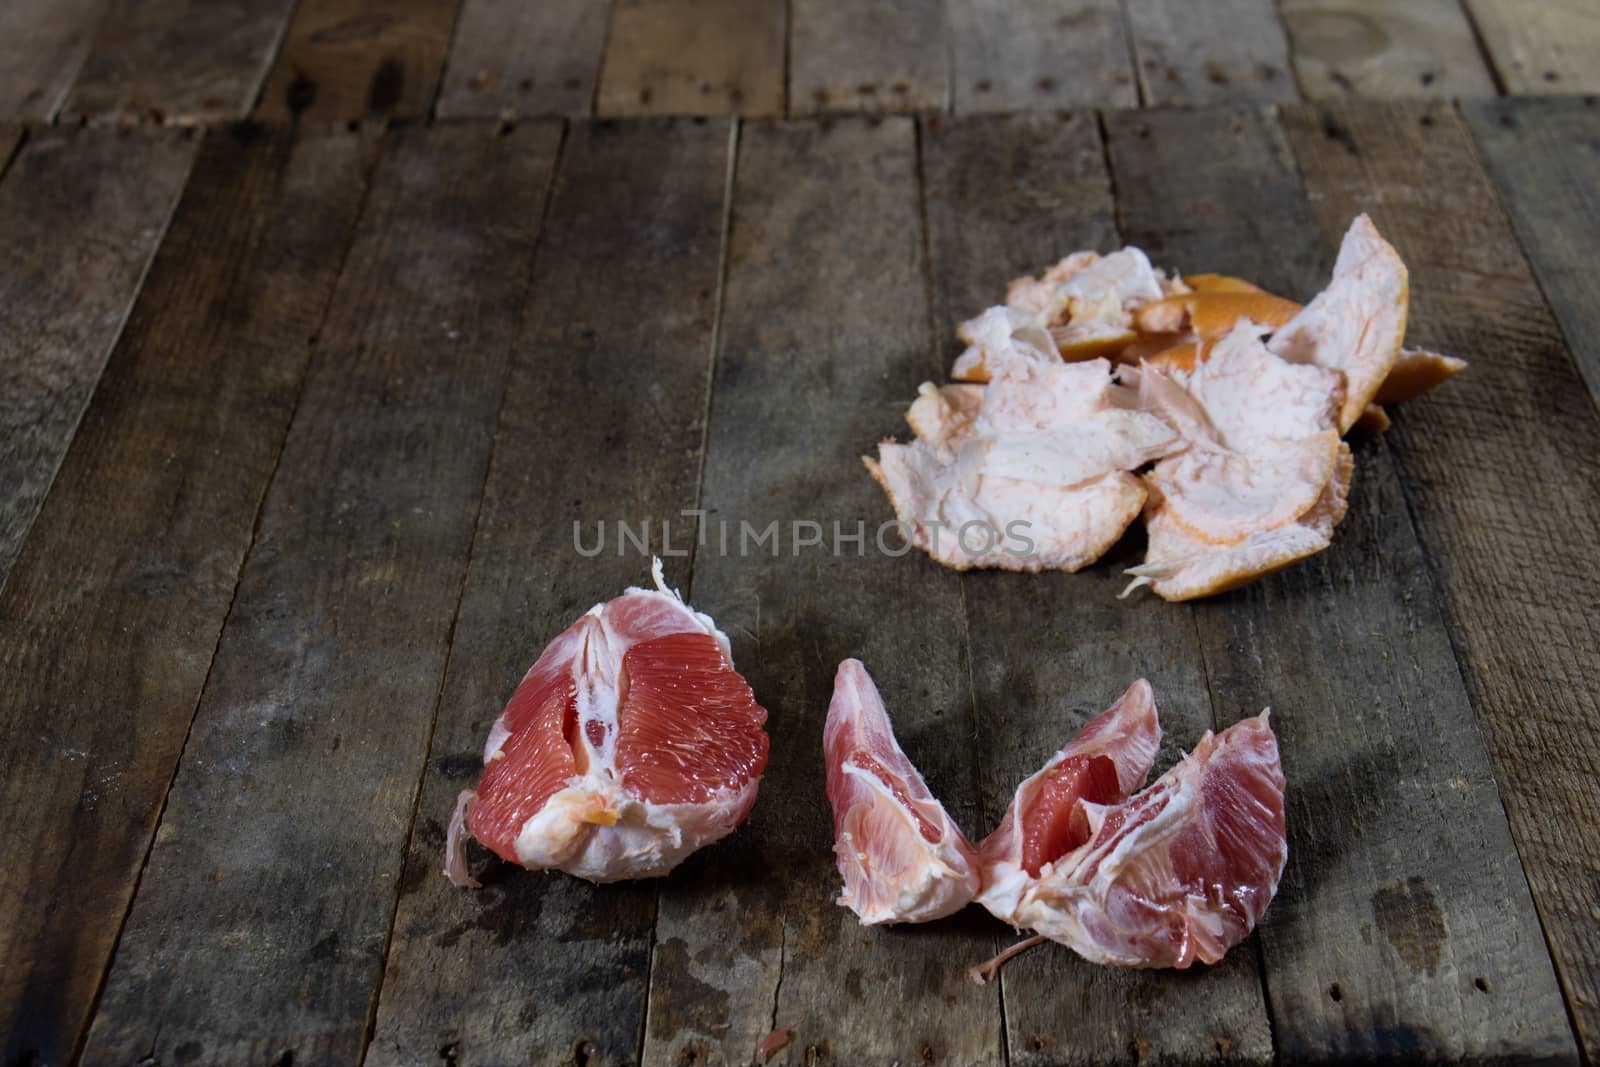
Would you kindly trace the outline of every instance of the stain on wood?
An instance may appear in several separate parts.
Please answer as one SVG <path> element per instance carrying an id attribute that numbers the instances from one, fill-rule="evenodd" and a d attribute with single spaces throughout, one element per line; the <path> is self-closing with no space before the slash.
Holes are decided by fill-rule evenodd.
<path id="1" fill-rule="evenodd" d="M 949 97 L 949 44 L 944 0 L 790 0 L 789 59 L 789 113 L 794 115 L 834 112 L 897 112 L 947 109 Z"/>
<path id="2" fill-rule="evenodd" d="M 1415 0 L 1401 5 L 1381 0 L 1280 0 L 1281 15 L 1290 40 L 1295 72 L 1305 97 L 1316 99 L 1351 95 L 1384 98 L 1494 96 L 1495 83 L 1475 38 L 1473 27 L 1458 0 Z"/>
<path id="3" fill-rule="evenodd" d="M 787 18 L 785 0 L 614 0 L 596 110 L 605 117 L 655 114 L 773 116 L 784 113 Z"/>
<path id="4" fill-rule="evenodd" d="M 0 302 L 6 325 L 0 332 L 0 585 L 5 580 L 54 477 L 173 210 L 194 156 L 196 142 L 182 131 L 117 131 L 45 129 L 34 131 L 0 181 Z"/>
<path id="5" fill-rule="evenodd" d="M 1157 774 L 1212 727 L 1212 708 L 1193 620 L 1187 606 L 1131 606 L 1116 597 L 1127 581 L 1120 571 L 1139 559 L 1139 536 L 1133 533 L 1105 559 L 1076 575 L 977 573 L 962 575 L 976 699 L 982 811 L 970 825 L 980 835 L 996 828 L 1018 785 L 1140 676 L 1153 683 L 1165 736 Z M 1001 299 L 1010 278 L 1039 270 L 1083 247 L 1109 252 L 1119 245 L 1111 189 L 1095 115 L 1087 113 L 1065 121 L 1054 115 L 927 121 L 922 139 L 931 253 L 942 348 L 952 357 L 956 323 Z M 1087 963 L 1062 946 L 1044 945 L 1012 961 L 1001 972 L 1010 1063 L 1099 1063 L 1123 1060 L 1136 1045 L 1146 1058 L 1168 1062 L 1270 1062 L 1273 1052 L 1255 950 L 1247 945 L 1198 980 L 1169 973 L 1108 968 Z M 1009 945 L 1018 935 L 997 923 L 990 924 L 997 942 Z"/>
<path id="6" fill-rule="evenodd" d="M 656 881 L 597 886 L 563 874 L 530 873 L 472 849 L 483 890 L 456 890 L 441 875 L 444 833 L 458 791 L 476 784 L 489 725 L 542 647 L 593 604 L 620 595 L 627 585 L 649 585 L 650 560 L 615 543 L 617 522 L 649 523 L 659 553 L 663 520 L 679 553 L 695 542 L 694 521 L 681 513 L 696 506 L 720 264 L 732 123 L 682 120 L 574 125 L 569 133 L 538 252 L 528 315 L 516 349 L 421 799 L 368 1064 L 414 1063 L 452 1045 L 460 1062 L 569 1063 L 582 1045 L 593 1063 L 626 1063 L 638 1056 L 656 900 Z M 588 546 L 600 522 L 611 541 L 592 559 L 578 555 L 574 539 L 580 524 Z M 668 581 L 687 588 L 687 559 L 668 555 Z M 650 353 L 649 381 L 637 377 L 642 352 Z M 560 441 L 561 462 L 549 463 L 552 441 Z"/>
<path id="7" fill-rule="evenodd" d="M 858 458 L 896 427 L 919 382 L 938 374 L 943 359 L 930 342 L 926 282 L 916 187 L 915 131 L 908 119 L 842 120 L 823 124 L 749 125 L 741 135 L 702 504 L 710 521 L 732 523 L 730 551 L 699 551 L 691 598 L 732 636 L 735 660 L 770 713 L 773 758 L 750 822 L 663 882 L 644 1051 L 645 1062 L 746 1062 L 769 1030 L 792 1027 L 795 1037 L 771 1062 L 1000 1063 L 1002 1034 L 997 991 L 972 984 L 965 968 L 993 950 L 994 925 L 976 912 L 917 928 L 867 928 L 840 906 L 820 739 L 838 662 L 860 656 L 882 688 L 903 746 L 954 813 L 976 809 L 972 708 L 958 576 L 920 558 L 881 555 L 874 535 L 893 515 Z M 775 527 L 780 549 L 739 552 L 740 523 Z M 821 547 L 794 549 L 795 521 L 819 523 Z M 834 524 L 864 540 L 833 547 Z"/>
<path id="8" fill-rule="evenodd" d="M 1585 0 L 1539 0 L 1538 4 L 1517 0 L 1464 0 L 1507 93 L 1535 95 L 1600 92 L 1600 71 L 1594 60 L 1600 52 L 1600 9 Z"/>
<path id="9" fill-rule="evenodd" d="M 242 127 L 215 131 L 206 140 L 163 247 L 20 559 L 0 599 L 0 667 L 11 682 L 0 689 L 0 788 L 7 817 L 0 843 L 0 941 L 7 964 L 0 982 L 0 1021 L 6 1063 L 67 1063 L 107 966 L 229 606 L 257 512 L 293 410 L 303 370 L 359 204 L 372 141 L 345 136 L 292 143 L 284 132 Z M 144 159 L 146 179 L 159 172 Z"/>
<path id="10" fill-rule="evenodd" d="M 241 118 L 249 113 L 284 32 L 294 0 L 109 0 L 79 75 L 63 109 L 68 118 L 118 122 L 139 120 L 202 123 Z"/>
<path id="11" fill-rule="evenodd" d="M 1056 109 L 1066 107 L 1134 107 L 1140 102 L 1136 74 L 1120 0 L 950 0 L 953 107 L 958 114 Z"/>
<path id="12" fill-rule="evenodd" d="M 387 139 L 306 380 L 162 818 L 91 1032 L 84 1063 L 178 1062 L 179 1050 L 199 1045 L 209 1062 L 352 1062 L 361 1054 L 387 945 L 403 855 L 516 327 L 560 127 L 529 124 L 504 133 L 488 122 L 393 130 Z"/>
<path id="13" fill-rule="evenodd" d="M 1298 99 L 1289 59 L 1288 43 L 1273 0 L 1209 0 L 1202 9 L 1188 0 L 1124 0 L 1144 102 L 1153 105 L 1193 105 L 1248 101 L 1271 102 Z"/>
<path id="14" fill-rule="evenodd" d="M 584 116 L 592 111 L 610 13 L 610 0 L 543 0 L 538 4 L 519 0 L 466 0 L 456 26 L 435 112 L 440 118 L 545 115 Z"/>
<path id="15" fill-rule="evenodd" d="M 258 119 L 342 121 L 367 117 L 417 117 L 429 114 L 439 82 L 461 0 L 304 0 L 298 6 L 255 113 Z"/>
<path id="16" fill-rule="evenodd" d="M 1499 789 L 1584 1049 L 1591 1059 L 1600 1051 L 1600 931 L 1594 922 L 1592 886 L 1600 876 L 1600 807 L 1593 787 L 1600 763 L 1593 725 L 1600 716 L 1600 647 L 1592 605 L 1600 600 L 1600 580 L 1589 565 L 1589 533 L 1600 524 L 1600 492 L 1588 459 L 1600 451 L 1600 419 L 1458 116 L 1448 104 L 1343 105 L 1288 111 L 1286 120 L 1325 245 L 1355 210 L 1368 210 L 1411 267 L 1412 334 L 1419 343 L 1468 358 L 1473 366 L 1443 389 L 1398 408 L 1390 436 L 1405 492 L 1445 606 L 1458 659 L 1494 761 Z M 1493 1032 L 1510 1032 L 1505 1012 L 1521 1002 L 1490 974 L 1484 977 L 1502 1013 Z M 1563 1023 L 1558 1005 L 1543 1011 L 1549 1027 Z"/>
<path id="17" fill-rule="evenodd" d="M 0 6 L 0 118 L 48 123 L 55 117 L 87 55 L 97 22 L 107 5 L 107 0 L 13 0 Z"/>
<path id="18" fill-rule="evenodd" d="M 1460 105 L 1526 254 L 1592 395 L 1600 402 L 1600 299 L 1594 290 L 1594 250 L 1600 247 L 1600 101 L 1590 99 L 1510 100 L 1464 102 Z"/>
<path id="19" fill-rule="evenodd" d="M 1441 950 L 1449 935 L 1444 915 L 1433 892 L 1424 878 L 1413 875 L 1405 879 L 1382 887 L 1371 893 L 1371 903 L 1375 925 L 1413 975 L 1435 976 L 1440 962 Z"/>

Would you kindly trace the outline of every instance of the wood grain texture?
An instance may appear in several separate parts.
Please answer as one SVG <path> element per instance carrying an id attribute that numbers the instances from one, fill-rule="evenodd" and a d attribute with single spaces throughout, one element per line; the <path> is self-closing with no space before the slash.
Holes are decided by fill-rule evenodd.
<path id="1" fill-rule="evenodd" d="M 1600 8 L 1588 0 L 1540 0 L 1536 4 L 1518 0 L 1464 0 L 1506 91 L 1515 94 L 1600 93 L 1600 68 L 1594 61 L 1600 50 Z"/>
<path id="2" fill-rule="evenodd" d="M 613 0 L 611 24 L 597 101 L 597 113 L 607 116 L 666 114 L 770 116 L 782 114 L 785 106 L 786 0 Z"/>
<path id="3" fill-rule="evenodd" d="M 461 0 L 300 0 L 256 111 L 257 118 L 277 120 L 299 117 L 307 120 L 338 121 L 369 117 L 422 117 L 430 112 Z"/>
<path id="4" fill-rule="evenodd" d="M 1288 43 L 1273 0 L 1207 0 L 1202 5 L 1189 0 L 1124 0 L 1144 102 L 1151 105 L 1193 105 L 1249 101 L 1274 102 L 1298 98 L 1289 60 Z"/>
<path id="5" fill-rule="evenodd" d="M 789 111 L 793 115 L 833 112 L 885 112 L 947 109 L 950 94 L 949 55 L 945 0 L 790 0 L 789 61 Z"/>
<path id="6" fill-rule="evenodd" d="M 87 55 L 97 22 L 108 0 L 11 0 L 0 7 L 0 118 L 47 123 L 55 117 Z"/>
<path id="7" fill-rule="evenodd" d="M 1509 99 L 1463 102 L 1462 109 L 1524 250 L 1592 395 L 1600 402 L 1600 295 L 1594 287 L 1593 249 L 1600 246 L 1600 102 L 1593 99 Z"/>
<path id="8" fill-rule="evenodd" d="M 447 1047 L 455 1064 L 570 1063 L 582 1047 L 593 1063 L 623 1063 L 637 1058 L 655 910 L 655 881 L 598 886 L 563 875 L 528 873 L 472 850 L 484 890 L 454 890 L 441 874 L 444 833 L 459 789 L 475 785 L 488 726 L 542 646 L 593 604 L 649 581 L 649 559 L 610 545 L 594 559 L 578 555 L 573 524 L 583 523 L 585 545 L 592 545 L 599 521 L 614 542 L 616 521 L 650 522 L 660 552 L 663 519 L 679 552 L 694 541 L 694 523 L 679 513 L 696 506 L 731 134 L 730 122 L 676 121 L 574 125 L 569 134 L 538 251 L 530 308 L 512 369 L 411 847 L 368 1064 L 408 1064 L 435 1058 Z M 686 586 L 687 560 L 668 556 L 668 582 Z M 641 352 L 651 354 L 648 384 L 637 377 Z M 547 463 L 550 441 L 560 440 L 563 462 Z"/>
<path id="9" fill-rule="evenodd" d="M 457 22 L 435 111 L 440 118 L 541 115 L 587 116 L 592 110 L 610 14 L 610 0 L 466 0 Z"/>
<path id="10" fill-rule="evenodd" d="M 1163 770 L 1213 726 L 1210 696 L 1193 619 L 1187 605 L 1132 606 L 1115 598 L 1140 550 L 1135 534 L 1098 564 L 1076 575 L 977 573 L 962 576 L 976 696 L 982 815 L 970 826 L 979 835 L 996 827 L 1018 784 L 1141 675 L 1153 684 L 1166 737 L 1157 770 Z M 1091 112 L 1068 120 L 1041 115 L 925 121 L 922 142 L 930 245 L 940 336 L 953 338 L 956 323 L 1003 297 L 1008 279 L 1034 272 L 1077 248 L 1113 249 L 1118 243 L 1110 185 L 1095 117 Z M 1001 972 L 1010 1063 L 1016 1064 L 1097 1064 L 1133 1058 L 1166 1063 L 1268 1063 L 1273 1051 L 1254 944 L 1201 975 L 1092 966 L 1064 948 L 1049 944 L 1013 961 Z M 997 926 L 997 940 L 1010 944 L 1015 935 Z"/>
<path id="11" fill-rule="evenodd" d="M 4 582 L 55 475 L 180 194 L 197 145 L 184 131 L 36 130 L 7 170 L 0 186 L 0 585 Z"/>
<path id="12" fill-rule="evenodd" d="M 1351 95 L 1382 98 L 1494 96 L 1496 85 L 1477 43 L 1472 25 L 1458 0 L 1414 0 L 1401 5 L 1384 0 L 1279 0 L 1281 13 L 1290 41 L 1294 68 L 1302 93 L 1313 100 Z"/>
<path id="13" fill-rule="evenodd" d="M 403 853 L 538 224 L 560 128 L 531 124 L 502 135 L 489 123 L 395 130 L 388 138 L 271 486 L 144 874 L 105 986 L 83 1063 L 124 1064 L 144 1056 L 172 1063 L 194 1054 L 209 1063 L 349 1063 L 359 1059 L 383 964 Z"/>
<path id="14" fill-rule="evenodd" d="M 1500 790 L 1583 1046 L 1592 1060 L 1600 1050 L 1600 933 L 1593 919 L 1593 886 L 1600 882 L 1600 749 L 1593 726 L 1600 718 L 1600 649 L 1593 606 L 1600 598 L 1590 533 L 1600 521 L 1600 485 L 1592 459 L 1600 450 L 1600 420 L 1456 113 L 1445 104 L 1294 109 L 1285 117 L 1325 245 L 1329 246 L 1354 210 L 1368 210 L 1411 267 L 1412 334 L 1418 343 L 1464 356 L 1473 366 L 1448 387 L 1399 408 L 1389 438 L 1434 576 L 1442 590 L 1456 650 L 1492 755 Z M 1516 1007 L 1489 975 L 1491 995 L 1502 1012 Z"/>
<path id="15" fill-rule="evenodd" d="M 1218 722 L 1231 723 L 1271 705 L 1288 785 L 1289 861 L 1276 899 L 1258 929 L 1278 1054 L 1285 1063 L 1379 1059 L 1562 1062 L 1574 1053 L 1549 961 L 1481 739 L 1385 439 L 1354 439 L 1357 458 L 1350 510 L 1330 550 L 1195 609 Z M 1325 283 L 1330 264 L 1278 125 L 1262 110 L 1136 113 L 1107 117 L 1111 156 L 1127 241 L 1160 245 L 1153 257 L 1182 271 L 1211 270 L 1246 277 L 1275 292 L 1306 298 Z"/>
<path id="16" fill-rule="evenodd" d="M 645 1063 L 746 1063 L 772 1027 L 792 1027 L 796 1036 L 773 1063 L 1001 1062 L 1001 1020 L 996 992 L 972 985 L 965 967 L 992 951 L 994 925 L 974 911 L 920 928 L 866 928 L 840 906 L 820 739 L 838 662 L 860 656 L 882 688 L 902 744 L 957 819 L 970 826 L 977 808 L 970 687 L 958 576 L 919 558 L 880 555 L 873 535 L 893 515 L 858 458 L 897 425 L 918 383 L 939 374 L 943 356 L 930 345 L 914 129 L 906 119 L 746 126 L 741 135 L 702 501 L 710 522 L 730 524 L 729 552 L 721 553 L 715 528 L 695 561 L 692 601 L 733 636 L 735 660 L 768 710 L 773 754 L 752 819 L 728 840 L 692 858 L 662 886 L 644 1049 Z M 779 551 L 756 547 L 741 559 L 741 522 L 758 531 L 774 522 Z M 818 522 L 823 546 L 796 549 L 794 520 Z M 844 535 L 864 533 L 864 542 L 833 550 L 835 521 Z"/>
<path id="17" fill-rule="evenodd" d="M 1137 81 L 1120 0 L 949 0 L 953 102 L 956 113 L 1004 112 L 1084 106 L 1135 107 L 1139 101 Z"/>
<path id="18" fill-rule="evenodd" d="M 344 135 L 292 143 L 282 131 L 216 130 L 205 142 L 173 224 L 27 546 L 0 599 L 0 668 L 11 682 L 0 688 L 0 824 L 0 959 L 0 1020 L 5 1062 L 68 1063 L 112 951 L 226 615 L 260 502 L 289 423 L 304 367 L 360 201 L 372 140 Z"/>
<path id="19" fill-rule="evenodd" d="M 109 0 L 88 54 L 63 110 L 69 118 L 116 122 L 149 118 L 180 123 L 206 123 L 248 115 L 284 32 L 294 0 Z"/>

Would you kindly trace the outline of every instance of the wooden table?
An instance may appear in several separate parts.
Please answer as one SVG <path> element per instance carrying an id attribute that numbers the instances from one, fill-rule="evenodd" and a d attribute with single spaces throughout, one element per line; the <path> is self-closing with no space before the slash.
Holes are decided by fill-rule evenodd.
<path id="1" fill-rule="evenodd" d="M 1596 1033 L 1595 562 L 1595 300 L 1585 278 L 1600 109 L 1540 101 L 1231 109 L 806 121 L 450 122 L 388 129 L 34 130 L 0 183 L 7 364 L 7 580 L 0 597 L 4 724 L 4 1000 L 11 1058 L 93 1063 L 367 1062 L 744 1062 L 771 1027 L 794 1027 L 793 1061 L 949 1063 L 1535 1056 L 1568 1061 Z M 669 579 L 732 633 L 737 661 L 770 711 L 774 756 L 751 822 L 662 882 L 603 887 L 496 866 L 481 893 L 452 891 L 439 872 L 443 825 L 495 712 L 542 644 L 587 606 L 647 577 L 637 552 L 579 557 L 572 524 L 673 519 L 701 507 L 709 522 L 884 521 L 888 509 L 856 458 L 898 425 L 917 384 L 946 372 L 952 323 L 994 298 L 1006 279 L 1070 249 L 1137 242 L 1162 263 L 1239 273 L 1295 295 L 1317 289 L 1342 227 L 1368 210 L 1411 264 L 1415 339 L 1472 359 L 1470 373 L 1400 410 L 1387 437 L 1359 437 L 1352 510 L 1329 552 L 1240 593 L 1189 606 L 1114 599 L 1136 543 L 1080 575 L 952 574 L 919 557 L 695 552 L 667 559 Z M 979 989 L 964 972 L 1013 936 L 977 912 L 923 929 L 866 930 L 838 906 L 818 741 L 835 663 L 861 655 L 884 686 L 905 743 L 965 827 L 989 829 L 1016 782 L 1137 675 L 1156 684 L 1172 758 L 1203 731 L 1272 705 L 1290 785 L 1291 861 L 1258 936 L 1219 966 L 1186 974 L 1121 972 L 1041 949 Z"/>
<path id="2" fill-rule="evenodd" d="M 5 1064 L 746 1064 L 771 1028 L 796 1034 L 774 1062 L 845 1065 L 1600 1061 L 1600 315 L 1592 253 L 1600 243 L 1600 108 L 1593 99 L 1488 96 L 1587 85 L 1595 19 L 1565 2 L 1520 17 L 1510 0 L 1432 0 L 1395 12 L 1360 0 L 1215 0 L 1209 52 L 1185 50 L 1178 0 L 1030 2 L 873 3 L 755 0 L 179 3 L 20 0 L 0 13 L 0 1018 Z M 1116 599 L 1139 538 L 1079 575 L 956 574 L 870 545 L 889 508 L 857 458 L 894 434 L 918 383 L 947 375 L 955 323 L 998 299 L 1007 280 L 1077 248 L 1139 244 L 1160 264 L 1238 274 L 1299 298 L 1322 287 L 1341 231 L 1365 210 L 1411 266 L 1412 341 L 1469 358 L 1469 372 L 1398 410 L 1386 436 L 1357 436 L 1352 506 L 1331 550 L 1245 590 L 1195 605 Z M 1054 946 L 1033 950 L 980 989 L 965 971 L 1015 937 L 977 909 L 925 928 L 863 929 L 839 906 L 819 742 L 835 665 L 861 656 L 884 690 L 903 743 L 960 823 L 976 835 L 994 826 L 1016 782 L 1141 674 L 1154 684 L 1167 736 L 1161 767 L 1202 734 L 1271 705 L 1288 779 L 1289 866 L 1266 920 L 1222 965 L 1180 973 L 1097 968 Z M 444 826 L 498 708 L 546 641 L 592 604 L 648 579 L 649 559 L 615 546 L 615 522 L 673 524 L 666 577 L 732 635 L 736 661 L 770 711 L 773 758 L 749 823 L 662 881 L 601 887 L 495 864 L 477 893 L 452 890 L 440 872 Z M 863 555 L 791 547 L 794 519 L 869 531 Z M 781 554 L 721 552 L 717 523 L 784 529 Z M 574 523 L 614 531 L 598 558 L 574 550 Z M 1349 19 L 1382 28 L 1382 48 L 1352 46 Z M 714 536 L 691 543 L 696 509 Z"/>

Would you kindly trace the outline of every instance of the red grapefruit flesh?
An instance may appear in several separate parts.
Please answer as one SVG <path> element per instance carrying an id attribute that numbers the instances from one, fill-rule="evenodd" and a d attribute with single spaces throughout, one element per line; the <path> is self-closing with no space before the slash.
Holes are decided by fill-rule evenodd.
<path id="1" fill-rule="evenodd" d="M 1032 877 L 1039 877 L 1040 869 L 1087 841 L 1090 833 L 1087 823 L 1077 812 L 1079 799 L 1101 804 L 1114 803 L 1121 798 L 1115 762 L 1106 755 L 1070 757 L 1042 772 L 1038 790 L 1022 818 L 1021 865 Z"/>
<path id="2" fill-rule="evenodd" d="M 516 862 L 515 840 L 523 825 L 578 772 L 570 736 L 576 727 L 576 685 L 570 674 L 549 678 L 530 677 L 521 684 L 508 704 L 505 715 L 510 734 L 487 764 L 478 788 L 478 799 L 467 813 L 466 824 L 473 837 L 504 859 Z"/>
<path id="3" fill-rule="evenodd" d="M 732 669 L 713 637 L 702 632 L 672 634 L 637 643 L 622 657 L 627 694 L 620 710 L 616 762 L 624 788 L 638 798 L 660 804 L 704 804 L 723 791 L 738 789 L 761 776 L 767 763 L 769 740 L 763 728 L 767 715 L 742 677 Z"/>
<path id="4" fill-rule="evenodd" d="M 1134 683 L 1112 707 L 1085 725 L 1042 769 L 1019 785 L 999 827 L 979 845 L 985 885 L 978 900 L 999 918 L 1020 926 L 1014 912 L 1025 889 L 1059 858 L 1087 841 L 1091 831 L 1081 813 L 1079 801 L 1115 803 L 1143 784 L 1154 761 L 1161 737 L 1153 695 L 1148 683 L 1142 679 Z"/>

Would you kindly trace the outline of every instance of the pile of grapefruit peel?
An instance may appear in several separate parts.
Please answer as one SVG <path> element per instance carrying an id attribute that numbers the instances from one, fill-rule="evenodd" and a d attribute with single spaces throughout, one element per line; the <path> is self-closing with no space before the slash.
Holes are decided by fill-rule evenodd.
<path id="1" fill-rule="evenodd" d="M 974 900 L 1013 927 L 1038 934 L 972 971 L 981 982 L 1014 953 L 1048 937 L 1091 961 L 1122 966 L 1187 968 L 1197 961 L 1213 964 L 1250 933 L 1274 895 L 1287 857 L 1283 778 L 1276 741 L 1265 712 L 1202 738 L 1194 749 L 1145 789 L 1162 737 L 1149 682 L 1138 680 L 1107 710 L 1090 721 L 1037 772 L 1019 784 L 998 827 L 975 846 L 953 821 L 896 742 L 883 699 L 862 663 L 852 659 L 840 664 L 825 729 L 828 795 L 834 811 L 836 861 L 845 885 L 840 900 L 867 925 L 929 921 L 953 914 Z"/>
<path id="2" fill-rule="evenodd" d="M 1142 513 L 1148 533 L 1148 551 L 1126 592 L 1145 585 L 1167 600 L 1185 600 L 1227 591 L 1325 549 L 1345 512 L 1354 459 L 1342 437 L 1354 428 L 1387 429 L 1386 406 L 1416 397 L 1466 367 L 1462 360 L 1403 346 L 1408 310 L 1408 275 L 1398 254 L 1363 214 L 1348 228 L 1328 287 L 1303 307 L 1237 278 L 1211 274 L 1176 277 L 1154 268 L 1140 249 L 1072 253 L 1041 275 L 1013 280 L 1004 303 L 961 325 L 958 335 L 968 346 L 955 362 L 952 385 L 924 383 L 906 416 L 915 436 L 910 443 L 882 442 L 877 459 L 863 458 L 915 545 L 949 567 L 1076 571 L 1099 559 Z"/>

